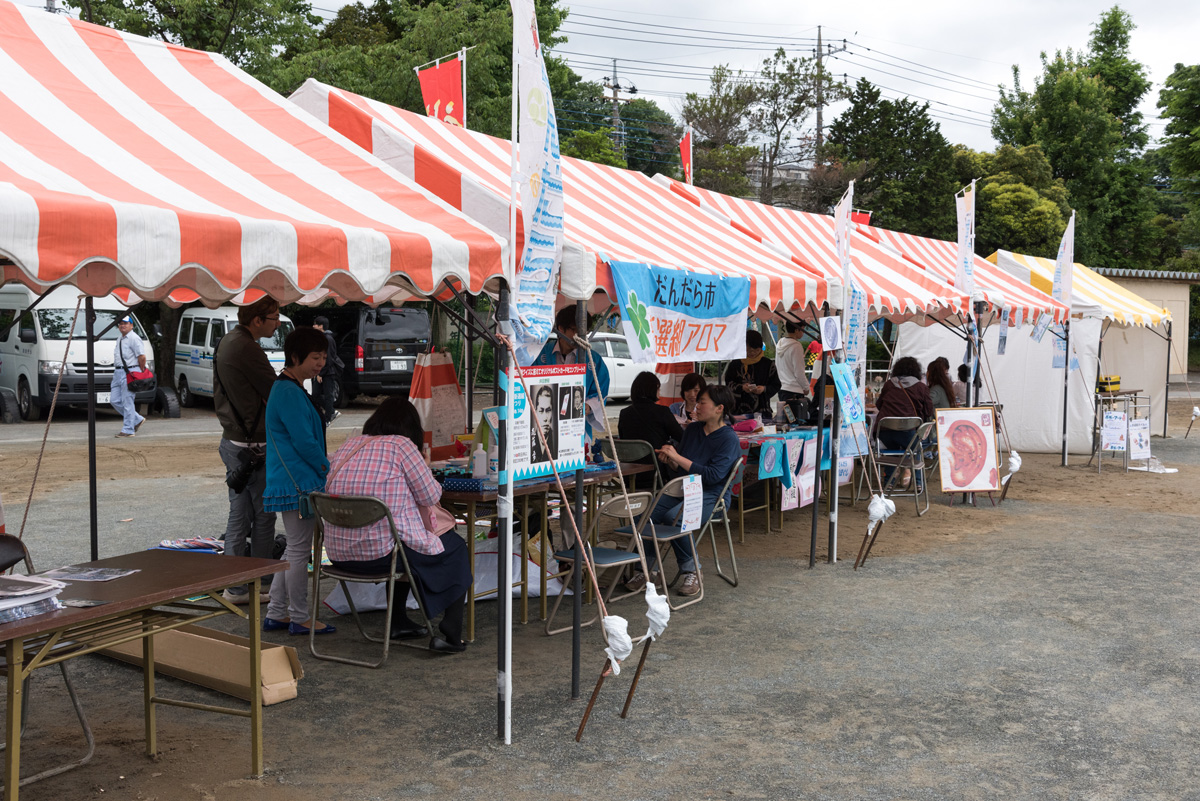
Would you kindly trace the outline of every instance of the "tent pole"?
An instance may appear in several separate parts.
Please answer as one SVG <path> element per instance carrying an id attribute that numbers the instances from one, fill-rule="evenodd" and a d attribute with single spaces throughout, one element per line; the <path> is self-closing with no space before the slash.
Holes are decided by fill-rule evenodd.
<path id="1" fill-rule="evenodd" d="M 1172 355 L 1172 331 L 1173 321 L 1167 320 L 1167 359 L 1166 376 L 1164 388 L 1164 418 L 1163 437 L 1166 439 L 1167 435 L 1169 412 L 1169 389 L 1170 363 Z"/>
<path id="2" fill-rule="evenodd" d="M 93 298 L 89 295 L 85 300 L 86 347 L 88 366 L 88 451 L 89 485 L 90 537 L 90 553 L 92 561 L 98 560 L 98 501 L 96 443 L 95 354 L 94 325 L 96 318 Z"/>
<path id="3" fill-rule="evenodd" d="M 474 371 L 474 350 L 475 340 L 473 325 L 467 324 L 464 329 L 466 355 L 464 373 L 464 382 L 467 388 L 466 407 L 466 423 L 465 427 L 468 432 L 474 432 L 473 417 L 474 406 L 473 405 L 475 376 Z M 467 294 L 464 299 L 473 309 L 475 302 L 475 296 Z"/>
<path id="4" fill-rule="evenodd" d="M 582 571 L 577 569 L 573 571 L 572 593 L 572 658 L 571 699 L 578 699 L 580 695 L 582 594 Z M 582 466 L 575 474 L 574 519 L 577 527 L 574 545 L 576 552 L 576 564 L 579 565 L 583 557 L 582 553 L 584 532 L 578 529 L 584 519 L 584 491 L 585 471 Z M 588 330 L 588 322 L 584 300 L 579 300 L 576 307 L 577 325 L 577 332 L 586 339 Z"/>
<path id="5" fill-rule="evenodd" d="M 511 742 L 511 621 L 512 527 L 513 493 L 510 445 L 512 404 L 515 389 L 510 384 L 513 371 L 508 350 L 498 345 L 497 362 L 505 383 L 496 385 L 503 396 L 504 413 L 500 416 L 498 438 L 498 461 L 499 465 L 497 511 L 498 515 L 497 606 L 498 735 L 506 744 Z M 511 336 L 507 281 L 501 284 L 496 318 L 502 334 Z"/>
<path id="6" fill-rule="evenodd" d="M 818 422 L 814 444 L 816 451 L 816 464 L 814 475 L 813 501 L 810 546 L 810 554 L 809 565 L 810 569 L 815 567 L 815 554 L 819 517 L 819 501 L 821 478 L 822 435 L 824 422 L 823 414 L 826 380 L 828 370 L 829 352 L 823 348 L 821 358 L 821 374 L 814 393 L 814 402 L 817 406 L 817 416 Z"/>
<path id="7" fill-rule="evenodd" d="M 1102 402 L 1098 390 L 1102 366 L 1102 353 L 1104 340 L 1110 323 L 1109 319 L 1101 322 L 1101 330 L 1097 347 L 1097 386 L 1093 393 L 1094 400 L 1093 409 L 1093 433 L 1092 452 L 1093 458 L 1098 452 L 1098 439 L 1100 435 L 1100 407 Z M 1090 467 L 1091 458 L 1088 463 Z M 1100 457 L 1104 457 L 1101 452 Z"/>
<path id="8" fill-rule="evenodd" d="M 1066 357 L 1064 367 L 1064 382 L 1062 446 L 1061 462 L 1062 466 L 1068 466 L 1068 404 L 1071 346 L 1070 338 L 1069 319 L 1064 324 L 1064 337 Z"/>

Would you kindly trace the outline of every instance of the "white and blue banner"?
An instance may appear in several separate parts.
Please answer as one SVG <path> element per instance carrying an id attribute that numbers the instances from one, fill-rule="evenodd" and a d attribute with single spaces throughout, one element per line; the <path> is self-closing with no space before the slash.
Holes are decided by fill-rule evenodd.
<path id="1" fill-rule="evenodd" d="M 1073 211 L 1061 241 L 1056 260 L 1052 291 L 1052 297 L 1069 308 L 1072 303 L 1073 280 L 1075 215 Z"/>
<path id="2" fill-rule="evenodd" d="M 705 275 L 635 263 L 613 261 L 610 266 L 622 320 L 621 325 L 634 361 L 638 363 L 705 361 L 722 361 L 745 357 L 745 331 L 748 323 L 750 278 Z"/>
<path id="3" fill-rule="evenodd" d="M 965 294 L 973 301 L 974 291 L 974 278 L 973 274 L 975 253 L 975 180 L 955 198 L 957 211 L 958 233 L 957 265 L 954 287 Z"/>
<path id="4" fill-rule="evenodd" d="M 517 176 L 525 241 L 514 293 L 513 326 L 518 364 L 528 365 L 535 359 L 552 330 L 563 245 L 563 193 L 561 163 L 555 110 L 540 45 L 533 0 L 512 0 L 515 38 L 517 45 L 519 108 L 519 168 Z"/>

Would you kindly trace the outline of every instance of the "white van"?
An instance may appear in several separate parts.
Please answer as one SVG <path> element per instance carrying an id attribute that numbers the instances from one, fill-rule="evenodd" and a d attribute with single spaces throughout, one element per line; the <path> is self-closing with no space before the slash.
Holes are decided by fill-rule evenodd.
<path id="1" fill-rule="evenodd" d="M 223 306 L 216 309 L 196 307 L 185 310 L 180 320 L 175 356 L 176 385 L 180 403 L 184 407 L 193 407 L 197 396 L 212 398 L 214 392 L 213 373 L 213 359 L 217 344 L 221 338 L 238 324 L 238 306 Z M 295 327 L 286 315 L 280 314 L 280 325 L 273 337 L 260 338 L 259 342 L 277 373 L 285 366 L 283 347 L 286 337 Z"/>
<path id="2" fill-rule="evenodd" d="M 0 286 L 0 332 L 19 315 L 19 322 L 0 338 L 0 386 L 15 392 L 21 419 L 28 421 L 37 420 L 51 403 L 61 363 L 67 362 L 58 396 L 60 404 L 87 404 L 87 362 L 84 308 L 80 305 L 69 350 L 67 338 L 80 294 L 75 287 L 61 287 L 53 291 L 32 311 L 25 311 L 41 294 L 20 285 Z M 95 297 L 92 304 L 96 314 L 95 331 L 107 330 L 94 345 L 95 402 L 99 406 L 109 403 L 115 343 L 121 334 L 112 322 L 128 313 L 127 307 L 116 296 Z M 148 366 L 153 370 L 153 353 L 146 333 L 135 314 L 133 318 L 134 331 L 146 342 Z M 152 389 L 136 395 L 137 404 L 155 402 L 156 390 Z"/>

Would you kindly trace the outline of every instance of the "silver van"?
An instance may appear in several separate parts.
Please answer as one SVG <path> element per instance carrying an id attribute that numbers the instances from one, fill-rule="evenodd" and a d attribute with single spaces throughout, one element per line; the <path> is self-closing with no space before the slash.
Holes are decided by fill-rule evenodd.
<path id="1" fill-rule="evenodd" d="M 186 309 L 181 316 L 175 352 L 176 386 L 181 406 L 193 407 L 197 396 L 211 398 L 214 392 L 213 373 L 213 358 L 220 339 L 238 324 L 237 316 L 238 308 L 234 306 L 223 306 L 216 309 L 198 307 Z M 294 329 L 293 323 L 286 315 L 280 314 L 280 324 L 273 337 L 260 338 L 259 342 L 277 373 L 285 366 L 283 345 L 287 335 Z"/>

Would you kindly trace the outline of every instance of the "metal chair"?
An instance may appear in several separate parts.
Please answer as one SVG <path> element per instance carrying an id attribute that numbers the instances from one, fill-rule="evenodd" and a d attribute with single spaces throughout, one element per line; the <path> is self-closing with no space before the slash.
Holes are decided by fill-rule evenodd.
<path id="1" fill-rule="evenodd" d="M 738 571 L 730 524 L 730 511 L 725 499 L 732 487 L 741 477 L 745 462 L 743 455 L 729 475 L 708 518 L 703 524 L 695 538 L 695 544 L 697 551 L 706 534 L 710 535 L 713 555 L 715 573 L 733 587 L 738 586 Z M 724 525 L 732 570 L 732 579 L 723 572 L 717 550 L 715 525 L 718 521 Z"/>
<path id="2" fill-rule="evenodd" d="M 766 516 L 766 532 L 771 533 L 771 479 L 760 479 L 760 483 L 763 489 L 763 499 L 761 503 L 751 506 L 746 506 L 746 488 L 744 484 L 736 495 L 737 500 L 739 529 L 739 543 L 744 543 L 745 520 L 746 514 L 762 510 Z M 731 486 L 742 483 L 745 475 L 747 457 L 743 456 L 740 460 L 734 471 L 736 478 Z"/>
<path id="3" fill-rule="evenodd" d="M 877 429 L 886 429 L 896 431 L 914 431 L 919 428 L 923 421 L 918 417 L 888 417 L 878 421 Z M 882 448 L 876 434 L 869 437 L 869 438 L 869 445 L 872 451 L 872 456 L 880 466 L 879 459 L 882 454 L 897 455 L 903 451 L 889 451 Z M 862 495 L 862 487 L 867 470 L 864 464 L 864 469 L 859 472 L 854 494 L 856 500 L 863 497 L 870 499 L 870 486 L 866 493 Z"/>
<path id="4" fill-rule="evenodd" d="M 649 492 L 629 493 L 627 502 L 625 495 L 614 497 L 601 505 L 592 519 L 585 545 L 599 577 L 599 572 L 639 565 L 643 572 L 648 572 L 641 539 L 630 536 L 626 550 L 589 545 L 595 539 L 602 520 L 637 519 L 649 510 L 653 494 Z M 577 557 L 576 544 L 571 542 L 571 547 L 558 551 L 554 555 L 560 563 L 569 562 L 572 568 L 550 576 L 562 580 L 562 586 L 546 622 L 545 629 L 547 635 L 553 635 L 571 630 L 571 626 L 553 629 L 552 624 L 564 597 L 573 583 L 575 572 L 581 568 L 582 563 Z M 606 603 L 610 601 L 618 582 L 618 575 L 611 576 L 611 583 L 604 599 Z M 581 626 L 590 626 L 599 618 L 599 611 Z"/>
<path id="5" fill-rule="evenodd" d="M 68 662 L 62 661 L 59 665 L 72 707 L 83 731 L 87 745 L 87 752 L 82 758 L 19 780 L 18 788 L 43 779 L 60 774 L 88 763 L 95 753 L 95 740 L 79 700 L 68 670 Z M 0 534 L 0 573 L 5 573 L 23 560 L 27 574 L 31 575 L 35 573 L 31 557 L 23 542 L 15 536 L 8 534 Z M 21 733 L 23 737 L 26 726 L 30 699 L 29 678 L 25 678 L 22 689 Z M 0 743 L 0 752 L 8 746 Z M 7 664 L 3 664 L 3 669 L 7 671 Z"/>
<path id="6" fill-rule="evenodd" d="M 316 648 L 316 634 L 313 627 L 309 632 L 309 649 L 313 656 L 320 659 L 371 668 L 379 668 L 387 660 L 390 643 L 390 624 L 395 600 L 394 593 L 396 580 L 408 582 L 412 587 L 424 625 L 430 633 L 434 631 L 426 611 L 425 603 L 415 582 L 411 580 L 411 572 L 398 529 L 389 509 L 380 499 L 368 496 L 342 496 L 313 492 L 310 496 L 316 518 L 313 541 L 312 599 L 318 599 L 322 573 L 337 580 L 347 600 L 351 613 L 360 633 L 368 641 L 383 644 L 382 656 L 378 661 L 360 660 L 319 652 Z M 386 519 L 395 544 L 391 556 L 391 566 L 389 572 L 372 575 L 352 573 L 322 564 L 325 524 L 329 524 L 344 528 L 363 528 Z M 366 632 L 348 587 L 350 583 L 372 584 L 387 583 L 387 599 L 383 637 L 377 638 Z M 398 600 L 405 604 L 406 597 Z"/>
<path id="7" fill-rule="evenodd" d="M 649 507 L 648 512 L 638 519 L 635 526 L 624 525 L 615 529 L 613 534 L 639 537 L 654 544 L 659 578 L 663 594 L 672 610 L 677 610 L 698 602 L 703 599 L 704 591 L 703 574 L 697 557 L 696 573 L 700 588 L 697 594 L 680 603 L 673 602 L 668 589 L 674 585 L 682 574 L 683 570 L 677 570 L 676 575 L 667 581 L 663 561 L 663 544 L 686 537 L 692 541 L 692 553 L 696 553 L 696 541 L 692 530 L 683 531 L 679 525 L 656 523 L 651 520 L 651 515 L 661 499 L 668 497 L 682 499 L 683 495 L 683 483 L 688 476 L 681 476 L 667 482 L 655 496 Z M 614 601 L 635 593 L 630 592 L 614 597 Z"/>
<path id="8" fill-rule="evenodd" d="M 935 423 L 932 421 L 918 424 L 904 451 L 880 451 L 876 457 L 878 464 L 882 467 L 888 466 L 894 468 L 892 474 L 884 484 L 883 494 L 892 497 L 913 497 L 918 516 L 922 516 L 929 509 L 930 503 L 928 490 L 929 466 L 927 462 L 924 443 Z M 913 476 L 912 490 L 892 490 L 903 468 L 911 469 Z M 914 420 L 919 418 L 889 418 L 903 420 Z M 881 427 L 889 421 L 885 419 L 880 421 Z M 924 495 L 924 509 L 920 504 Z M 910 429 L 896 428 L 902 431 Z"/>
<path id="9" fill-rule="evenodd" d="M 602 452 L 606 458 L 621 463 L 644 463 L 648 458 L 650 464 L 658 465 L 657 458 L 653 446 L 645 440 L 621 439 L 615 439 L 610 443 L 607 437 L 600 438 Z M 650 473 L 651 482 L 650 492 L 658 492 L 662 486 L 661 472 L 657 469 Z M 630 476 L 631 489 L 637 490 L 639 476 Z"/>

